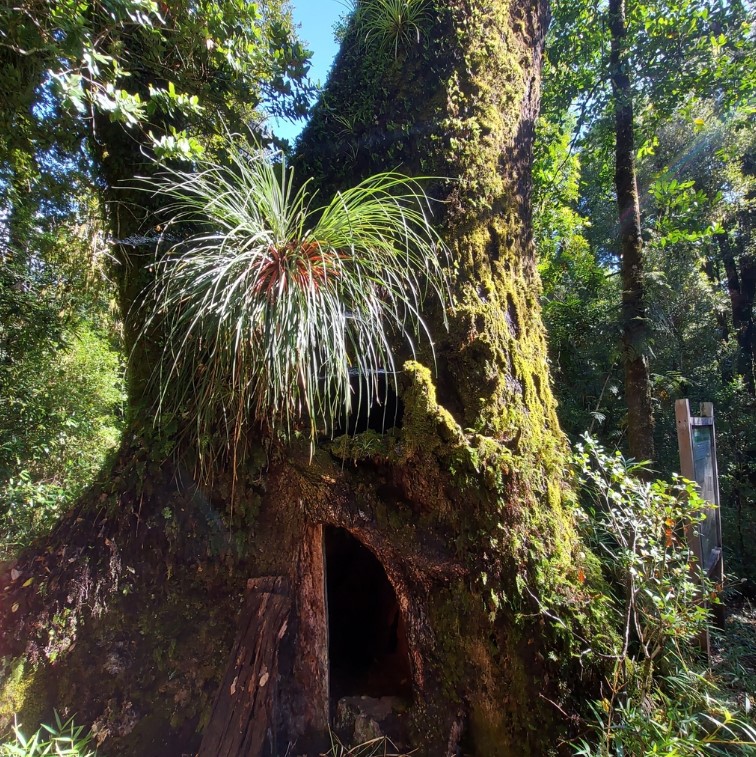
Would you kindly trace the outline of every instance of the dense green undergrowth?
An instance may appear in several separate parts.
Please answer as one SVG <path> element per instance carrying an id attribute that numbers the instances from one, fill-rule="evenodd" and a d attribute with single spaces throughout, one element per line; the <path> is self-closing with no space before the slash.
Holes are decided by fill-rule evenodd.
<path id="1" fill-rule="evenodd" d="M 0 562 L 11 558 L 38 536 L 46 533 L 96 475 L 120 438 L 124 397 L 122 357 L 104 333 L 88 324 L 82 324 L 73 331 L 64 333 L 60 343 L 41 342 L 20 361 L 2 372 L 6 387 L 0 409 Z"/>
<path id="2" fill-rule="evenodd" d="M 714 667 L 707 667 L 699 646 L 700 635 L 711 628 L 710 602 L 720 602 L 711 583 L 696 567 L 684 532 L 701 522 L 704 504 L 692 483 L 676 476 L 671 482 L 643 480 L 644 466 L 624 459 L 620 453 L 609 455 L 588 436 L 576 449 L 574 460 L 582 499 L 585 537 L 601 561 L 621 630 L 619 646 L 612 650 L 611 674 L 603 682 L 600 698 L 592 703 L 584 722 L 585 732 L 575 744 L 575 753 L 587 757 L 618 757 L 662 754 L 688 756 L 751 754 L 756 747 L 756 722 L 750 714 L 750 695 L 744 691 L 739 698 L 726 678 L 741 649 L 728 651 L 729 645 L 737 646 L 725 635 L 720 638 L 721 651 Z M 739 644 L 754 645 L 756 637 L 743 634 Z"/>

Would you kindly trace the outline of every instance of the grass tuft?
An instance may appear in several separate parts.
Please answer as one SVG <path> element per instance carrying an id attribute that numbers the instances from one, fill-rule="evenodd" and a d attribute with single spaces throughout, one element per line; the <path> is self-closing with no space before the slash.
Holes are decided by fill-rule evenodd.
<path id="1" fill-rule="evenodd" d="M 344 745 L 335 733 L 329 731 L 331 746 L 328 751 L 319 757 L 412 757 L 415 751 L 407 752 L 400 750 L 387 736 L 376 737 L 353 746 Z"/>
<path id="2" fill-rule="evenodd" d="M 13 738 L 0 745 L 0 757 L 43 757 L 47 755 L 61 757 L 95 757 L 96 753 L 89 748 L 92 739 L 91 734 L 85 732 L 83 726 L 77 726 L 72 718 L 64 722 L 55 711 L 55 725 L 43 724 L 33 735 L 25 737 L 18 723 L 13 730 Z"/>

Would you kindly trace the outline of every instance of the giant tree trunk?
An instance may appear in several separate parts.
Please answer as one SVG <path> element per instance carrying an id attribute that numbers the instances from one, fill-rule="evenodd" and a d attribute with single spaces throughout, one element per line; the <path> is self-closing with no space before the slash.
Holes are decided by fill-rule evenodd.
<path id="1" fill-rule="evenodd" d="M 55 675 L 43 679 L 66 702 L 74 660 L 112 637 L 114 622 L 132 669 L 97 694 L 94 674 L 79 670 L 78 710 L 111 726 L 109 754 L 171 754 L 198 747 L 203 729 L 202 755 L 318 754 L 330 724 L 352 741 L 384 731 L 419 755 L 544 755 L 566 730 L 576 688 L 591 678 L 574 670 L 575 653 L 604 619 L 565 498 L 566 451 L 551 392 L 530 227 L 530 162 L 547 7 L 543 0 L 429 2 L 428 21 L 391 50 L 378 48 L 358 25 L 350 28 L 321 103 L 299 147 L 300 170 L 315 175 L 324 194 L 376 170 L 391 168 L 433 176 L 439 226 L 452 252 L 453 298 L 447 333 L 438 312 L 425 313 L 436 340 L 435 357 L 422 353 L 403 364 L 396 429 L 358 427 L 354 436 L 308 445 L 253 444 L 241 470 L 219 470 L 212 484 L 200 489 L 159 452 L 149 430 L 128 439 L 113 479 L 63 524 L 46 551 L 27 557 L 3 583 L 8 598 L 23 597 L 24 606 L 3 614 L 4 649 L 17 651 L 25 633 L 41 655 L 45 650 L 33 622 L 72 607 L 61 626 Z M 187 607 L 168 631 L 175 642 L 167 654 L 149 617 L 183 601 Z M 160 740 L 149 740 L 145 722 L 163 723 L 167 691 L 172 715 Z M 43 599 L 23 593 L 22 583 L 32 573 L 47 583 Z M 78 628 L 93 597 L 108 613 Z M 67 559 L 86 557 L 86 591 Z M 151 713 L 145 692 L 161 700 L 159 718 Z M 248 579 L 253 590 L 234 627 Z M 131 710 L 138 724 L 117 729 Z M 95 530 L 84 525 L 98 516 Z"/>
<path id="2" fill-rule="evenodd" d="M 644 274 L 643 246 L 635 164 L 633 98 L 628 67 L 625 12 L 625 0 L 609 0 L 609 24 L 611 35 L 611 51 L 610 64 L 615 113 L 615 186 L 618 206 L 622 283 L 622 343 L 625 374 L 625 398 L 628 411 L 627 431 L 630 456 L 637 460 L 654 460 L 653 421 L 648 354 L 649 331 Z"/>

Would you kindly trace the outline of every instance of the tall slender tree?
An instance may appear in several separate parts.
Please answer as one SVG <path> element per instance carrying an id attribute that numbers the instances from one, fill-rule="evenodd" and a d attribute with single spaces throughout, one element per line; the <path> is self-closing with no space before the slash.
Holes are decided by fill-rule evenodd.
<path id="1" fill-rule="evenodd" d="M 579 3 L 554 3 L 555 19 L 551 34 L 547 101 L 549 117 L 562 124 L 570 111 L 577 113 L 571 147 L 579 147 L 587 191 L 581 196 L 582 209 L 595 230 L 584 233 L 593 243 L 599 263 L 615 259 L 622 277 L 620 322 L 625 404 L 627 408 L 627 441 L 631 457 L 653 460 L 655 437 L 649 363 L 652 356 L 654 333 L 648 310 L 648 276 L 643 240 L 650 232 L 649 220 L 641 215 L 651 200 L 639 195 L 635 166 L 636 152 L 653 154 L 656 128 L 693 97 L 714 98 L 721 113 L 728 114 L 734 106 L 748 102 L 753 76 L 745 5 L 717 0 L 683 0 L 673 3 L 610 0 L 607 4 Z M 606 201 L 611 190 L 617 203 L 616 222 L 606 216 Z"/>
<path id="2" fill-rule="evenodd" d="M 626 404 L 628 409 L 628 446 L 631 457 L 640 460 L 654 460 L 653 418 L 649 361 L 649 344 L 650 330 L 646 300 L 645 272 L 640 210 L 635 163 L 634 113 L 625 5 L 625 0 L 610 0 L 608 13 L 611 38 L 610 68 L 615 120 L 615 187 L 619 218 L 619 234 L 622 280 L 622 338 Z"/>

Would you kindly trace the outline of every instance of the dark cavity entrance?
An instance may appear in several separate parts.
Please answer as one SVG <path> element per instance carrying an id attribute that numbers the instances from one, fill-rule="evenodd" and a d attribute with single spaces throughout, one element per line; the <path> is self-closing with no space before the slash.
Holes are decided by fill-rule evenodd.
<path id="1" fill-rule="evenodd" d="M 349 415 L 342 418 L 334 431 L 334 437 L 346 434 L 352 435 L 371 430 L 382 433 L 393 427 L 401 427 L 403 415 L 403 404 L 397 394 L 393 376 L 383 373 L 370 377 L 365 376 L 357 372 L 352 372 L 350 378 L 352 407 Z M 368 404 L 368 395 L 373 399 L 372 404 Z"/>
<path id="2" fill-rule="evenodd" d="M 328 527 L 325 533 L 329 638 L 330 690 L 333 703 L 346 696 L 397 696 L 409 699 L 411 695 L 411 677 L 406 630 L 395 593 L 382 566 L 373 553 L 344 529 Z"/>

